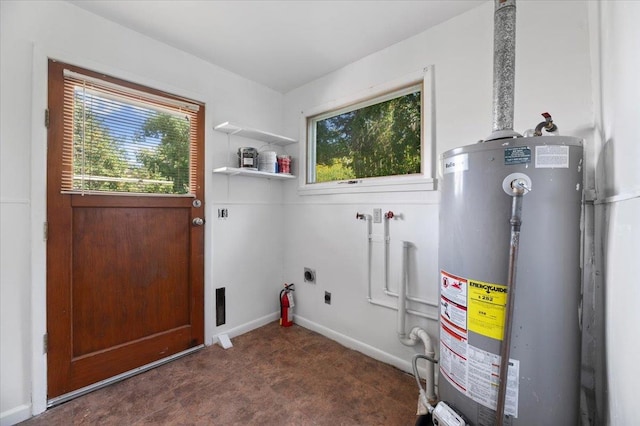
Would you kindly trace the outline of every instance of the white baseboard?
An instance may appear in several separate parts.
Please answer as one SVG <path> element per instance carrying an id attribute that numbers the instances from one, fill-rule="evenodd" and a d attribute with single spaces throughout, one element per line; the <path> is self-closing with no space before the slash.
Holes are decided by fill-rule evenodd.
<path id="1" fill-rule="evenodd" d="M 316 323 L 306 319 L 298 315 L 296 315 L 294 320 L 296 324 L 316 332 L 347 347 L 358 351 L 372 358 L 393 366 L 412 375 L 412 366 L 411 362 L 405 360 L 380 350 L 367 344 L 342 334 Z"/>
<path id="2" fill-rule="evenodd" d="M 9 410 L 0 413 L 0 426 L 11 426 L 26 420 L 32 417 L 31 408 L 31 404 L 24 404 Z"/>
<path id="3" fill-rule="evenodd" d="M 316 332 L 349 348 L 353 349 L 379 361 L 389 364 L 401 370 L 412 374 L 412 366 L 410 362 L 380 350 L 374 347 L 328 328 L 298 315 L 296 315 L 294 321 L 297 324 L 303 327 Z M 226 334 L 231 338 L 238 336 L 263 326 L 278 319 L 280 314 L 278 311 L 273 313 L 233 328 L 215 334 L 209 344 L 219 344 L 218 340 L 218 336 L 222 334 Z"/>
<path id="4" fill-rule="evenodd" d="M 405 372 L 413 375 L 413 370 L 412 363 L 403 359 L 380 350 L 367 344 L 337 332 L 298 315 L 296 315 L 294 320 L 296 324 L 308 329 L 314 331 L 351 349 L 353 349 L 377 360 L 393 366 Z M 437 365 L 434 369 L 434 379 L 436 394 L 438 394 L 439 369 Z M 418 369 L 420 377 L 426 377 L 426 369 L 420 365 Z"/>
<path id="5" fill-rule="evenodd" d="M 238 336 L 263 326 L 278 319 L 280 314 L 279 311 L 267 315 L 257 319 L 235 327 L 230 329 L 220 330 L 220 332 L 213 335 L 211 339 L 207 345 L 218 344 L 218 336 L 222 334 L 226 334 L 231 338 Z"/>

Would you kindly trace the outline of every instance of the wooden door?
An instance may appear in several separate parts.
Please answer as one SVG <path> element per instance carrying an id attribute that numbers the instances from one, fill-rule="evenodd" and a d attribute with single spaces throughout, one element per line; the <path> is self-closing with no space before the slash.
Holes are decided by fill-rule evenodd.
<path id="1" fill-rule="evenodd" d="M 194 194 L 188 196 L 94 193 L 70 193 L 59 190 L 64 161 L 62 143 L 64 128 L 61 97 L 61 64 L 50 62 L 47 213 L 48 217 L 47 268 L 48 390 L 48 399 L 54 398 L 202 344 L 204 340 L 204 227 L 193 223 L 194 217 L 204 218 L 203 119 L 198 122 L 200 134 L 198 147 L 196 180 Z"/>

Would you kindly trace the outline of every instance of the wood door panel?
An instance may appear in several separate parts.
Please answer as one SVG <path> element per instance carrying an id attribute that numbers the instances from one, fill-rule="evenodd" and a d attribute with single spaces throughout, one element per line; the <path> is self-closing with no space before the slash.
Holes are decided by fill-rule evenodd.
<path id="1" fill-rule="evenodd" d="M 125 344 L 107 351 L 97 352 L 73 360 L 70 365 L 69 373 L 70 381 L 66 384 L 67 388 L 59 390 L 61 394 L 80 388 L 91 383 L 95 383 L 118 374 L 133 370 L 141 365 L 156 361 L 199 345 L 192 337 L 192 330 L 189 325 Z M 141 359 L 145 360 L 143 364 L 139 364 Z"/>
<path id="2" fill-rule="evenodd" d="M 72 266 L 74 273 L 71 296 L 73 313 L 73 356 L 77 357 L 129 342 L 167 330 L 190 324 L 190 290 L 189 259 L 190 209 L 179 209 L 90 207 L 73 209 L 73 235 Z M 105 256 L 105 253 L 116 253 L 116 256 Z"/>
<path id="3" fill-rule="evenodd" d="M 48 398 L 55 398 L 197 346 L 204 344 L 204 227 L 191 224 L 194 217 L 204 217 L 204 105 L 200 105 L 197 115 L 195 132 L 197 143 L 190 161 L 192 176 L 190 195 L 101 193 L 89 192 L 82 194 L 68 192 L 62 184 L 72 165 L 64 144 L 64 136 L 70 134 L 69 125 L 65 126 L 63 76 L 65 68 L 136 90 L 159 92 L 50 59 L 49 64 L 49 118 L 47 157 L 47 331 L 48 335 L 47 364 Z M 202 201 L 194 206 L 194 198 Z"/>
<path id="4" fill-rule="evenodd" d="M 69 366 L 69 381 L 58 392 L 63 394 L 90 384 L 95 383 L 118 374 L 129 371 L 141 366 L 164 358 L 170 355 L 178 353 L 201 344 L 191 336 L 193 331 L 191 326 L 184 326 L 175 329 L 144 338 L 107 350 L 94 353 L 73 359 Z"/>

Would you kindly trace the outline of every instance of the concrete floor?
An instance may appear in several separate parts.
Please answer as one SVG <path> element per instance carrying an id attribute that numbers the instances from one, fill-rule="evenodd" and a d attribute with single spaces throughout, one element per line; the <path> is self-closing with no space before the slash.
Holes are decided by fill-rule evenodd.
<path id="1" fill-rule="evenodd" d="M 283 329 L 275 322 L 232 339 L 233 347 L 227 350 L 215 345 L 147 372 L 109 386 L 48 410 L 22 424 L 27 425 L 76 425 L 85 424 L 118 425 L 160 424 L 183 425 L 414 425 L 416 421 L 417 388 L 413 377 L 392 367 L 349 349 L 318 334 L 298 326 Z"/>

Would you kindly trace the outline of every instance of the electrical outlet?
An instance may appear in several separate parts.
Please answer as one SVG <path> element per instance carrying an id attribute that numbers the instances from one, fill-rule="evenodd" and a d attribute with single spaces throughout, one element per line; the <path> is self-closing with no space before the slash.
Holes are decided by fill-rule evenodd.
<path id="1" fill-rule="evenodd" d="M 331 304 L 331 293 L 326 291 L 325 292 L 324 298 L 325 304 Z"/>
<path id="2" fill-rule="evenodd" d="M 382 221 L 382 209 L 380 208 L 377 208 L 373 209 L 373 222 L 376 223 L 381 223 Z"/>
<path id="3" fill-rule="evenodd" d="M 218 219 L 227 219 L 228 217 L 228 209 L 224 208 L 220 208 L 222 209 L 218 209 Z"/>

